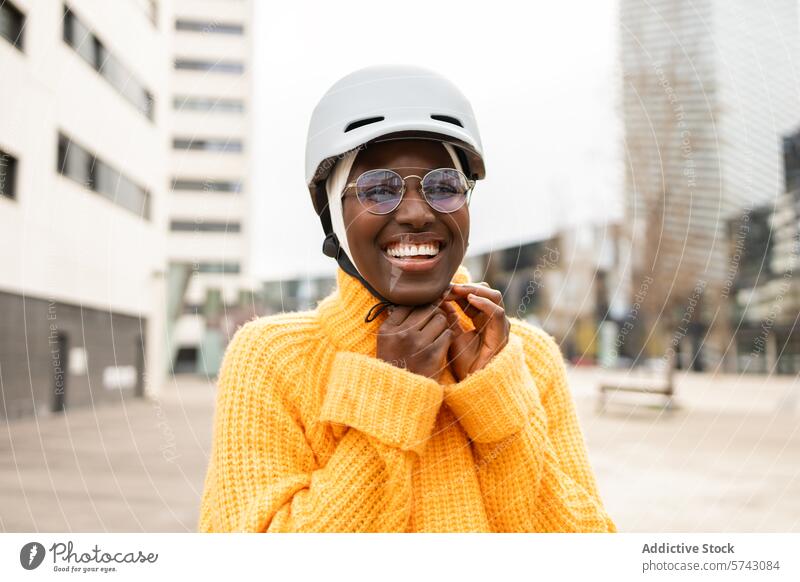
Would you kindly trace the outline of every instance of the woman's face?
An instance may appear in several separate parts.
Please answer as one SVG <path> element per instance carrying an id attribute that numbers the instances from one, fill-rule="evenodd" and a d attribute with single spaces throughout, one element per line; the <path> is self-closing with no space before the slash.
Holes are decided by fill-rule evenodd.
<path id="1" fill-rule="evenodd" d="M 375 215 L 367 212 L 355 195 L 354 189 L 349 189 L 343 203 L 343 216 L 352 257 L 363 277 L 383 296 L 400 305 L 420 305 L 430 303 L 437 299 L 448 285 L 463 259 L 468 244 L 469 232 L 469 214 L 467 205 L 452 213 L 439 213 L 427 203 L 420 190 L 420 179 L 410 178 L 406 183 L 406 191 L 400 204 L 391 214 Z M 423 176 L 432 169 L 454 167 L 450 156 L 441 143 L 431 140 L 413 139 L 401 139 L 370 144 L 359 153 L 346 182 L 351 183 L 367 170 L 383 168 L 395 170 L 400 176 Z M 418 258 L 399 258 L 390 256 L 386 249 L 401 242 L 438 245 L 438 252 L 434 257 Z"/>

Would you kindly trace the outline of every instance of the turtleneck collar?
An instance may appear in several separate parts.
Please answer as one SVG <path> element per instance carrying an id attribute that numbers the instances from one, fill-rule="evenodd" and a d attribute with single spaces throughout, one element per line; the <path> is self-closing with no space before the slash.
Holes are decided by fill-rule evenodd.
<path id="1" fill-rule="evenodd" d="M 381 325 L 388 316 L 388 310 L 384 309 L 371 322 L 365 322 L 365 317 L 370 310 L 379 300 L 363 286 L 360 281 L 339 267 L 337 271 L 337 288 L 317 305 L 317 309 L 324 329 L 338 350 L 361 353 L 375 357 L 377 352 L 377 334 Z M 462 264 L 451 279 L 452 283 L 471 283 L 470 272 Z M 468 329 L 471 325 L 471 321 L 458 307 L 459 315 Z"/>

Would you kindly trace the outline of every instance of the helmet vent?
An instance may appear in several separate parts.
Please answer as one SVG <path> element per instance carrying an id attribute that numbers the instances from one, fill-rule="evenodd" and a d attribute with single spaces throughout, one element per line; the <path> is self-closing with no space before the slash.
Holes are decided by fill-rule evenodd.
<path id="1" fill-rule="evenodd" d="M 435 120 L 450 123 L 458 126 L 464 128 L 463 124 L 456 118 L 451 116 L 436 114 L 431 114 L 431 118 Z"/>
<path id="2" fill-rule="evenodd" d="M 359 120 L 349 123 L 344 130 L 345 133 L 363 126 L 382 121 L 386 118 L 382 116 L 372 117 Z"/>

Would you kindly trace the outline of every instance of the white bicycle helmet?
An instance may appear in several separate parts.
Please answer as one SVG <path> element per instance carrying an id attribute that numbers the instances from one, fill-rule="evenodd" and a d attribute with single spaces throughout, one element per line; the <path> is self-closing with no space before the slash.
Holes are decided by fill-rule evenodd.
<path id="1" fill-rule="evenodd" d="M 440 139 L 449 140 L 463 151 L 466 158 L 469 178 L 482 179 L 485 174 L 481 141 L 471 104 L 453 83 L 438 73 L 422 67 L 398 65 L 382 65 L 364 68 L 349 74 L 338 81 L 324 94 L 312 113 L 306 142 L 305 173 L 306 183 L 314 195 L 315 185 L 326 178 L 338 156 L 379 137 L 402 132 L 421 132 Z"/>
<path id="2" fill-rule="evenodd" d="M 481 140 L 472 108 L 468 100 L 455 85 L 441 74 L 423 67 L 403 65 L 381 65 L 361 69 L 347 75 L 330 87 L 315 107 L 308 128 L 305 157 L 305 178 L 315 210 L 319 216 L 326 236 L 322 249 L 325 254 L 334 258 L 345 271 L 359 279 L 377 297 L 384 300 L 361 276 L 343 250 L 332 228 L 325 182 L 337 162 L 351 152 L 378 138 L 401 137 L 427 138 L 450 144 L 455 150 L 464 173 L 471 179 L 478 180 L 486 177 Z"/>

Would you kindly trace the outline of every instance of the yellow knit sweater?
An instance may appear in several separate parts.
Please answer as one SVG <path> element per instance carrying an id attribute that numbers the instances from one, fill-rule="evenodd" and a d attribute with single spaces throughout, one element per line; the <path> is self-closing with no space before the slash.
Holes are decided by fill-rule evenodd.
<path id="1" fill-rule="evenodd" d="M 313 310 L 261 317 L 241 326 L 228 347 L 220 373 L 211 452 L 200 509 L 199 532 L 616 532 L 600 498 L 566 381 L 561 352 L 551 336 L 513 317 L 508 344 L 483 368 L 457 383 L 448 369 L 439 383 L 376 358 L 376 332 L 388 314 L 384 311 L 371 323 L 363 322 L 368 309 L 377 302 L 358 280 L 338 269 L 338 287 Z M 471 281 L 467 270 L 462 265 L 452 280 L 461 283 Z M 471 321 L 459 310 L 461 321 L 470 329 Z"/>

